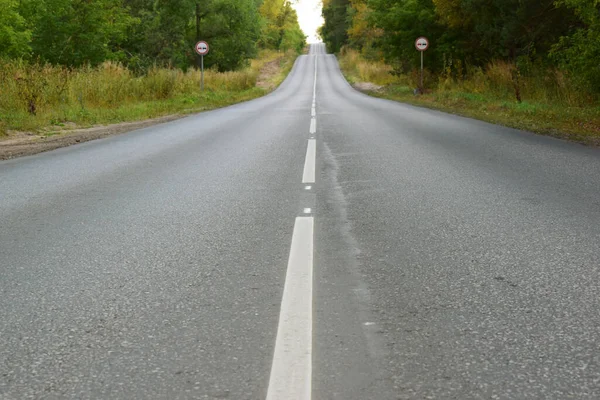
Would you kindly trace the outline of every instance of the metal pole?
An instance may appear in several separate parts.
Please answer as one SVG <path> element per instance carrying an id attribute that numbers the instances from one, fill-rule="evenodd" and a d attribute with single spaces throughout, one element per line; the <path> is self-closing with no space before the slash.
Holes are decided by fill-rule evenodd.
<path id="1" fill-rule="evenodd" d="M 204 64 L 203 60 L 204 56 L 202 54 L 201 56 L 201 89 L 203 92 L 204 88 Z"/>
<path id="2" fill-rule="evenodd" d="M 421 51 L 421 74 L 420 85 L 421 93 L 425 92 L 424 91 L 423 83 L 424 67 L 424 54 L 423 56 L 424 51 Z"/>

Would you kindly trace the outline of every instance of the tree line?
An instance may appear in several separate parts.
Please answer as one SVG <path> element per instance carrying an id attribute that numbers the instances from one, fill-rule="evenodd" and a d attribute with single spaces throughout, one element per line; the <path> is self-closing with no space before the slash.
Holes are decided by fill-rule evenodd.
<path id="1" fill-rule="evenodd" d="M 324 0 L 323 15 L 325 23 L 319 32 L 331 51 L 338 52 L 344 45 L 360 50 L 368 57 L 382 57 L 400 73 L 405 73 L 416 67 L 419 59 L 414 44 L 417 37 L 426 36 L 432 45 L 426 54 L 427 64 L 430 71 L 438 74 L 450 71 L 459 77 L 476 68 L 484 68 L 493 61 L 502 60 L 514 65 L 515 79 L 535 68 L 547 70 L 553 68 L 564 72 L 573 83 L 582 89 L 600 95 L 600 0 Z"/>
<path id="2" fill-rule="evenodd" d="M 210 56 L 205 58 L 205 66 L 223 71 L 234 70 L 244 67 L 260 48 L 285 51 L 290 50 L 301 51 L 305 44 L 305 36 L 299 26 L 297 15 L 289 0 L 0 0 L 0 58 L 16 59 L 74 67 L 100 64 L 108 60 L 118 62 L 142 73 L 153 66 L 166 66 L 187 69 L 198 64 L 198 58 L 193 49 L 195 41 L 206 40 L 210 45 Z"/>

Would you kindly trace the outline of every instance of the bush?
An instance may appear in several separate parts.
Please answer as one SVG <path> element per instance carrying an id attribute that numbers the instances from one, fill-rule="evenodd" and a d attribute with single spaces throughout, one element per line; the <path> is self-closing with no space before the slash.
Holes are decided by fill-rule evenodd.
<path id="1" fill-rule="evenodd" d="M 86 66 L 75 68 L 14 60 L 10 61 L 0 60 L 0 129 L 34 129 L 41 126 L 69 121 L 91 123 L 97 122 L 90 114 L 89 110 L 115 110 L 128 105 L 136 105 L 142 102 L 167 101 L 179 97 L 190 99 L 199 99 L 201 72 L 196 70 L 182 71 L 178 69 L 151 67 L 146 74 L 139 76 L 118 63 L 106 62 L 96 67 Z M 259 68 L 248 68 L 238 71 L 221 73 L 215 70 L 205 70 L 205 89 L 207 93 L 236 93 L 246 91 L 255 87 Z"/>
<path id="2" fill-rule="evenodd" d="M 580 90 L 569 73 L 540 63 L 532 63 L 527 60 L 520 60 L 517 64 L 504 61 L 496 61 L 489 63 L 485 69 L 478 67 L 469 67 L 460 62 L 447 60 L 443 73 L 434 76 L 427 68 L 424 75 L 425 89 L 435 89 L 439 93 L 461 93 L 483 95 L 488 99 L 512 102 L 517 101 L 517 92 L 522 101 L 562 105 L 568 107 L 576 107 L 587 106 L 595 100 L 588 91 Z M 377 60 L 367 61 L 357 50 L 342 48 L 339 58 L 340 65 L 350 80 L 364 82 L 369 82 L 383 86 L 392 84 L 405 85 L 414 88 L 418 87 L 420 78 L 420 69 L 413 69 L 406 74 L 396 74 L 389 65 Z"/>
<path id="3" fill-rule="evenodd" d="M 343 47 L 341 50 L 340 55 L 340 63 L 345 71 L 351 71 L 351 78 L 356 81 L 373 83 L 382 86 L 398 82 L 398 78 L 394 76 L 392 67 L 380 61 L 367 61 L 357 51 Z"/>

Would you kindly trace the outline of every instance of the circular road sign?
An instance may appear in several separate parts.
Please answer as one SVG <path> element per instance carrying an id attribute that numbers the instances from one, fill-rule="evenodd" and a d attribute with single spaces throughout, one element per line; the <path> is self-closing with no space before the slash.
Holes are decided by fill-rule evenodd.
<path id="1" fill-rule="evenodd" d="M 200 41 L 196 44 L 195 48 L 196 52 L 200 55 L 204 55 L 208 54 L 209 50 L 209 46 L 207 42 L 204 41 Z"/>
<path id="2" fill-rule="evenodd" d="M 425 51 L 427 50 L 429 46 L 429 42 L 427 38 L 425 37 L 420 37 L 416 40 L 415 45 L 416 49 L 419 51 Z"/>

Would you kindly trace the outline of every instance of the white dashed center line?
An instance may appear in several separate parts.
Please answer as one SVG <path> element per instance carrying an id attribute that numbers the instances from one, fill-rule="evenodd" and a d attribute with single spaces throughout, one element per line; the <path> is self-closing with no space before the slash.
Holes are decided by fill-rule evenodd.
<path id="1" fill-rule="evenodd" d="M 313 265 L 313 241 L 314 217 L 298 217 L 295 222 L 280 314 L 280 318 L 268 391 L 266 400 L 275 400 L 300 399 L 311 400 L 312 376 L 312 297 Z"/>
<path id="2" fill-rule="evenodd" d="M 303 208 L 303 215 L 296 218 L 294 228 L 281 307 L 276 342 L 266 400 L 310 400 L 312 395 L 312 336 L 313 268 L 314 212 L 313 208 Z M 316 179 L 316 140 L 314 136 L 317 130 L 316 117 L 316 96 L 318 59 L 315 55 L 315 69 L 310 130 L 311 137 L 308 142 L 302 182 L 306 191 L 311 190 Z"/>
<path id="3" fill-rule="evenodd" d="M 318 58 L 316 55 L 315 60 L 315 72 L 314 77 L 313 96 L 313 103 L 315 102 L 316 98 L 317 79 L 317 72 L 318 62 Z"/>
<path id="4" fill-rule="evenodd" d="M 312 134 L 316 133 L 316 118 L 312 118 L 311 120 L 310 131 L 308 131 Z"/>
<path id="5" fill-rule="evenodd" d="M 303 179 L 302 183 L 304 184 L 311 183 L 315 183 L 316 154 L 316 139 L 308 139 L 308 145 L 306 155 L 304 170 Z"/>

